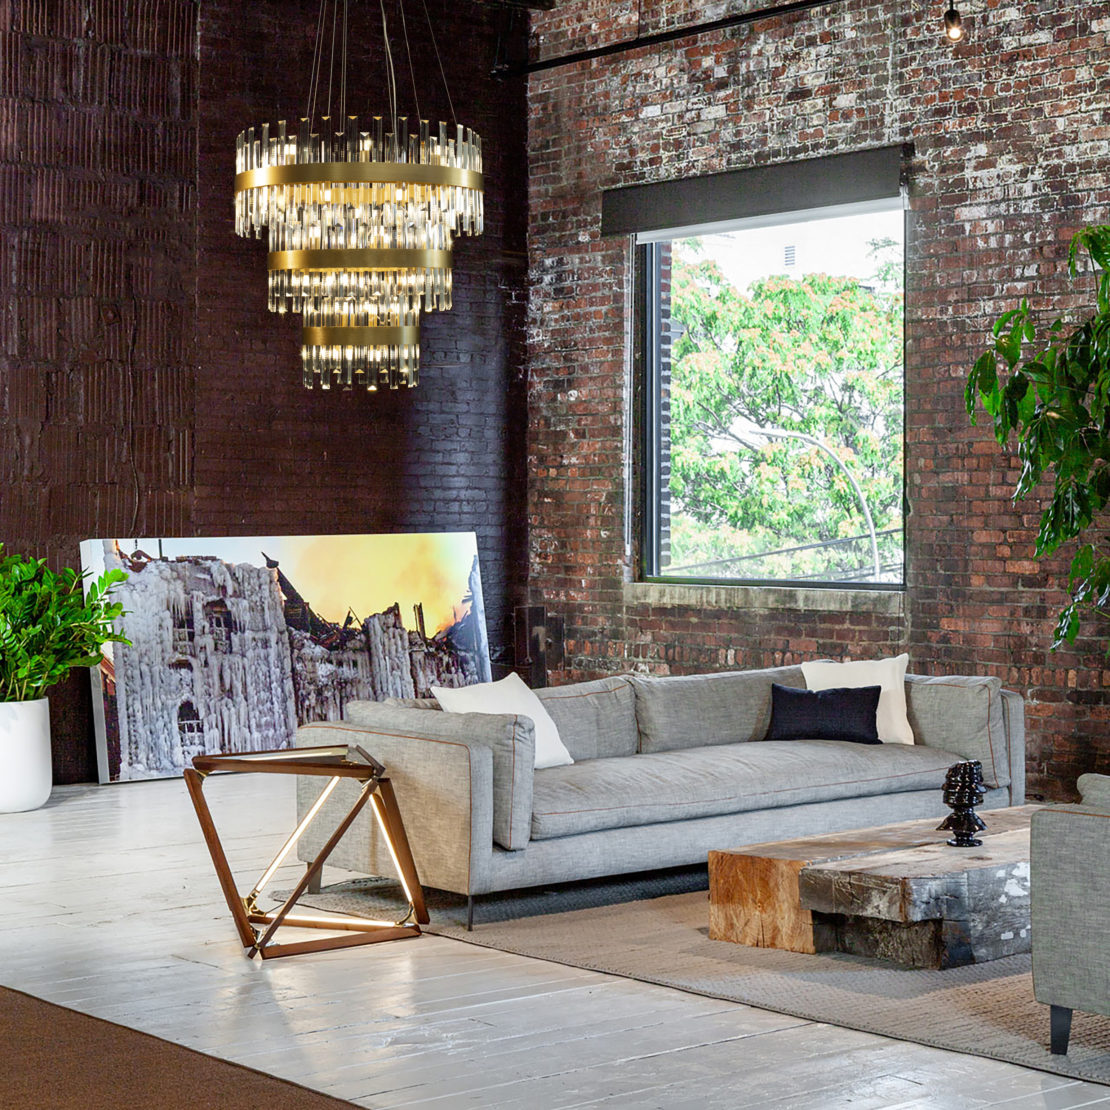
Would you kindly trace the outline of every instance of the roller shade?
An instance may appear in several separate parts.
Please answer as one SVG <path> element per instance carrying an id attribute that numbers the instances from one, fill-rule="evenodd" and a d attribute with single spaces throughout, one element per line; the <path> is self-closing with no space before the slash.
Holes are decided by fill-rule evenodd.
<path id="1" fill-rule="evenodd" d="M 840 206 L 857 206 L 900 196 L 903 161 L 913 155 L 908 144 L 726 172 L 700 177 L 631 186 L 605 191 L 602 195 L 602 236 L 633 234 L 761 217 L 779 213 Z"/>

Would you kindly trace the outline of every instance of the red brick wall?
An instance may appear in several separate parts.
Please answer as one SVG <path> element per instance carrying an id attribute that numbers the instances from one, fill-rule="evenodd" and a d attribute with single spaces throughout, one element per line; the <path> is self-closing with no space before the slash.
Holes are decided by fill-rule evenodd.
<path id="1" fill-rule="evenodd" d="M 961 402 L 964 380 L 991 318 L 1025 293 L 1036 297 L 1051 312 L 1077 303 L 1064 271 L 1068 239 L 1085 222 L 1109 219 L 1110 19 L 1102 2 L 966 5 L 967 40 L 953 49 L 937 33 L 942 5 L 896 5 L 850 0 L 802 14 L 535 74 L 529 84 L 530 249 L 529 425 L 530 594 L 567 618 L 565 680 L 635 667 L 661 673 L 767 664 L 822 656 L 858 658 L 907 650 L 918 673 L 994 673 L 1027 697 L 1030 791 L 1034 796 L 1068 797 L 1079 772 L 1110 768 L 1104 663 L 1095 628 L 1074 651 L 1048 651 L 1064 561 L 1033 562 L 1037 507 L 1009 505 L 1016 468 L 982 430 L 970 428 Z M 907 591 L 892 608 L 864 598 L 819 598 L 776 591 L 681 593 L 634 586 L 637 550 L 630 421 L 630 249 L 624 240 L 600 238 L 600 194 L 606 188 L 905 142 L 915 143 L 907 266 Z M 533 55 L 543 59 L 755 6 L 645 0 L 638 6 L 566 0 L 533 20 Z"/>
<path id="2" fill-rule="evenodd" d="M 472 530 L 478 533 L 492 649 L 501 662 L 511 662 L 511 608 L 524 589 L 523 352 L 525 177 L 523 84 L 488 79 L 501 15 L 490 8 L 429 3 L 458 117 L 482 133 L 487 157 L 486 235 L 457 245 L 454 312 L 428 315 L 423 330 L 423 381 L 416 393 L 307 393 L 300 384 L 299 327 L 265 309 L 265 244 L 234 237 L 231 220 L 234 137 L 244 126 L 302 113 L 318 5 L 316 0 L 183 0 L 50 3 L 45 0 L 0 0 L 0 285 L 5 303 L 0 386 L 0 538 L 9 548 L 75 566 L 80 539 L 94 536 Z M 88 682 L 82 674 L 51 694 L 56 782 L 95 778 Z M 349 106 L 382 111 L 380 36 L 369 5 L 352 5 Z M 424 114 L 447 111 L 421 13 L 408 12 Z"/>

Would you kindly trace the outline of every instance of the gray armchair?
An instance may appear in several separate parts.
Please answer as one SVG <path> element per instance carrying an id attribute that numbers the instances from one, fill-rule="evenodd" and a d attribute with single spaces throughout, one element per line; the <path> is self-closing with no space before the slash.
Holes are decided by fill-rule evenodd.
<path id="1" fill-rule="evenodd" d="M 1089 774 L 1080 777 L 1077 784 L 1082 798 L 1080 805 L 1051 807 L 1037 811 L 1032 818 L 1031 877 L 1034 993 L 1037 1000 L 1050 1006 L 1050 1038 L 1052 1054 L 1067 1054 L 1073 1009 L 1110 1015 L 1110 776 Z"/>

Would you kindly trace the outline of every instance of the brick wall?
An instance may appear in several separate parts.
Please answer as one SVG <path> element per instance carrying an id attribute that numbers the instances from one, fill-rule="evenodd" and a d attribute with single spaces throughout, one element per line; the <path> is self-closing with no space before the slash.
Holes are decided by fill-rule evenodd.
<path id="1" fill-rule="evenodd" d="M 245 126 L 302 114 L 318 6 L 317 1 L 145 0 L 5 0 L 0 3 L 0 282 L 4 303 L 0 401 L 0 538 L 9 548 L 75 566 L 79 540 L 93 536 L 471 530 L 478 532 L 492 651 L 504 663 L 511 643 L 511 608 L 524 589 L 523 375 L 525 168 L 523 83 L 494 83 L 487 78 L 503 16 L 491 8 L 429 3 L 458 117 L 482 133 L 487 157 L 486 233 L 456 248 L 454 311 L 427 316 L 422 332 L 423 382 L 415 393 L 307 393 L 300 384 L 299 326 L 265 311 L 265 244 L 235 238 L 231 221 L 234 135 Z M 56 782 L 95 778 L 88 682 L 82 674 L 51 694 Z M 352 5 L 350 106 L 382 111 L 380 33 L 368 5 Z M 420 10 L 408 13 L 424 113 L 447 113 L 434 57 Z"/>
<path id="2" fill-rule="evenodd" d="M 770 664 L 819 656 L 858 658 L 907 650 L 919 673 L 994 673 L 1028 698 L 1029 788 L 1033 796 L 1066 797 L 1084 770 L 1110 770 L 1106 733 L 1110 718 L 1101 645 L 1093 632 L 1071 651 L 1048 651 L 1065 561 L 1033 562 L 1036 505 L 1010 506 L 1016 465 L 963 413 L 962 386 L 991 318 L 1027 293 L 1055 312 L 1078 303 L 1064 271 L 1070 235 L 1086 222 L 1109 219 L 1110 22 L 1104 4 L 981 3 L 964 10 L 968 39 L 953 49 L 937 32 L 942 6 L 849 2 L 539 73 L 530 78 L 529 518 L 531 599 L 564 614 L 568 629 L 564 680 L 631 668 L 662 673 Z M 635 437 L 630 424 L 631 253 L 626 241 L 600 238 L 600 193 L 607 188 L 906 142 L 915 144 L 907 261 L 907 591 L 897 598 L 780 590 L 678 589 L 636 585 Z M 714 18 L 756 5 L 650 0 L 634 5 L 568 0 L 533 19 L 533 56 L 543 58 Z"/>

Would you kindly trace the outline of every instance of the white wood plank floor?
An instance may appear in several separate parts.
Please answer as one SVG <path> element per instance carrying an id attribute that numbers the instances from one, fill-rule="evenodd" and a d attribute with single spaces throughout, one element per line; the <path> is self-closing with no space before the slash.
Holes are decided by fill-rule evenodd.
<path id="1" fill-rule="evenodd" d="M 586 1106 L 704 1110 L 745 1107 L 919 1110 L 1110 1108 L 1110 1089 L 965 1055 L 950 1053 L 433 937 L 259 963 L 243 957 L 182 781 L 57 788 L 43 810 L 0 817 L 0 983 L 375 1108 L 568 1110 Z M 293 826 L 292 780 L 250 775 L 213 778 L 206 787 L 235 872 L 252 884 Z M 291 864 L 278 883 L 300 870 Z"/>

